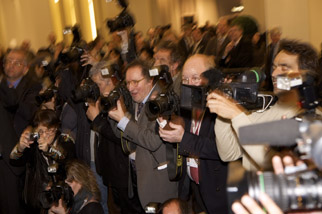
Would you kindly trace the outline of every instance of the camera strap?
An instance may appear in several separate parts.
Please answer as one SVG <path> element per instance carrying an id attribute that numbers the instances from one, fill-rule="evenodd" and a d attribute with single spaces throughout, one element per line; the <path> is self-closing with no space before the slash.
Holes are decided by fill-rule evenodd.
<path id="1" fill-rule="evenodd" d="M 168 168 L 167 166 L 169 179 L 171 181 L 177 181 L 181 178 L 183 169 L 182 170 L 183 163 L 183 159 L 181 155 L 179 155 L 179 144 L 174 144 L 166 143 L 166 157 L 168 164 Z M 176 147 L 176 151 L 174 154 L 173 148 L 174 150 L 174 145 Z"/>
<path id="2" fill-rule="evenodd" d="M 130 145 L 128 140 L 124 140 L 123 137 L 123 131 L 121 131 L 121 142 L 122 152 L 123 150 L 124 154 L 129 155 L 133 152 L 131 149 Z"/>

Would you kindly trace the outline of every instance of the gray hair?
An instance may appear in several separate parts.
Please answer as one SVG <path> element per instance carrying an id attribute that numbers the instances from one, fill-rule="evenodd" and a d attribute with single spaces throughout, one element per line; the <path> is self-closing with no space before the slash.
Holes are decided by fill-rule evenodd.
<path id="1" fill-rule="evenodd" d="M 97 63 L 98 64 L 93 65 L 89 72 L 89 77 L 91 77 L 99 73 L 101 73 L 101 70 L 105 67 L 109 66 L 111 63 L 107 61 L 101 61 Z"/>

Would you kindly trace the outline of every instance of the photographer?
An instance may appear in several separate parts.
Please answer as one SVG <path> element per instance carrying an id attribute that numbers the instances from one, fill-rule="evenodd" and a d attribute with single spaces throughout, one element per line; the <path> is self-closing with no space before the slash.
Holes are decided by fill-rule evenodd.
<path id="1" fill-rule="evenodd" d="M 177 122 L 169 121 L 169 127 L 161 128 L 159 130 L 160 137 L 165 141 L 173 143 L 178 143 L 179 149 L 179 154 L 185 157 L 183 173 L 183 177 L 180 184 L 179 193 L 180 198 L 188 199 L 190 188 L 193 195 L 195 210 L 198 213 L 204 212 L 211 213 L 228 213 L 228 209 L 226 190 L 227 170 L 227 164 L 220 160 L 215 141 L 214 124 L 215 126 L 216 115 L 210 113 L 208 109 L 193 108 L 192 111 L 181 111 L 181 116 L 184 120 L 183 124 L 176 124 Z M 202 73 L 214 67 L 214 63 L 212 59 L 205 55 L 196 54 L 187 59 L 183 67 L 182 78 L 182 84 L 193 86 L 201 86 L 203 83 L 201 77 Z"/>
<path id="2" fill-rule="evenodd" d="M 110 124 L 106 117 L 99 113 L 101 110 L 99 105 L 100 100 L 94 102 L 88 102 L 89 105 L 86 114 L 91 123 L 91 129 L 98 133 L 98 140 L 94 142 L 95 144 L 95 164 L 97 173 L 102 176 L 103 182 L 111 190 L 110 193 L 114 196 L 109 198 L 108 205 L 115 204 L 121 211 L 122 214 L 133 213 L 140 213 L 142 210 L 137 193 L 131 198 L 128 197 L 129 159 L 127 155 L 122 152 L 121 139 L 116 136 L 113 132 Z M 92 67 L 89 74 L 91 78 L 99 87 L 101 96 L 106 98 L 115 87 L 119 81 L 115 77 L 117 71 L 108 70 L 109 74 L 105 75 L 102 74 L 104 70 L 110 67 L 108 62 L 102 61 Z M 113 208 L 112 206 L 108 208 L 111 213 Z"/>
<path id="3" fill-rule="evenodd" d="M 233 100 L 224 95 L 219 92 L 215 91 L 208 95 L 208 100 L 207 105 L 211 112 L 218 114 L 215 127 L 216 137 L 216 141 L 219 153 L 222 160 L 227 161 L 235 160 L 241 157 L 244 149 L 254 161 L 249 160 L 248 155 L 243 157 L 243 166 L 250 171 L 255 169 L 251 163 L 256 162 L 259 166 L 254 165 L 258 168 L 266 169 L 271 167 L 269 161 L 273 151 L 264 146 L 259 145 L 253 146 L 245 146 L 241 147 L 238 142 L 238 131 L 239 127 L 248 125 L 254 123 L 258 123 L 294 117 L 300 113 L 302 109 L 298 106 L 299 94 L 297 89 L 286 90 L 282 90 L 277 87 L 277 78 L 281 76 L 301 76 L 303 80 L 311 80 L 304 84 L 312 85 L 317 74 L 317 54 L 311 45 L 291 40 L 283 40 L 280 45 L 279 51 L 274 60 L 272 78 L 274 85 L 274 94 L 278 97 L 278 101 L 266 111 L 262 113 L 255 112 L 249 113 L 245 110 Z"/>
<path id="4" fill-rule="evenodd" d="M 56 206 L 55 204 L 49 209 L 48 214 L 68 214 L 66 213 L 75 214 L 103 214 L 104 212 L 102 207 L 100 203 L 99 204 L 100 198 L 100 191 L 94 175 L 90 168 L 86 164 L 79 161 L 74 160 L 69 162 L 66 167 L 66 171 L 67 177 L 65 181 L 71 188 L 74 194 L 73 206 L 69 210 L 63 202 L 61 198 Z"/>
<path id="5" fill-rule="evenodd" d="M 137 60 L 129 64 L 125 70 L 125 77 L 126 85 L 134 102 L 134 108 L 124 110 L 119 100 L 117 103 L 117 107 L 109 111 L 109 117 L 116 121 L 118 129 L 122 131 L 122 136 L 124 141 L 128 140 L 133 150 L 130 155 L 132 171 L 133 185 L 137 185 L 138 193 L 142 207 L 144 207 L 150 202 L 156 202 L 161 203 L 170 198 L 177 198 L 177 182 L 173 182 L 169 181 L 169 177 L 167 169 L 166 150 L 166 146 L 162 140 L 161 140 L 156 127 L 157 125 L 155 120 L 150 120 L 144 110 L 146 102 L 151 98 L 154 88 L 154 82 L 149 73 L 149 67 L 142 61 Z M 129 115 L 128 112 L 135 112 Z"/>
<path id="6" fill-rule="evenodd" d="M 40 194 L 49 187 L 54 182 L 51 175 L 55 174 L 56 179 L 62 178 L 64 177 L 63 166 L 66 160 L 74 158 L 74 141 L 67 135 L 61 134 L 58 130 L 60 124 L 55 112 L 51 110 L 39 110 L 36 114 L 33 120 L 33 127 L 29 127 L 23 132 L 17 145 L 15 146 L 10 155 L 10 163 L 14 165 L 26 165 L 26 174 L 24 190 L 24 198 L 30 212 L 36 212 L 42 209 L 41 199 Z"/>

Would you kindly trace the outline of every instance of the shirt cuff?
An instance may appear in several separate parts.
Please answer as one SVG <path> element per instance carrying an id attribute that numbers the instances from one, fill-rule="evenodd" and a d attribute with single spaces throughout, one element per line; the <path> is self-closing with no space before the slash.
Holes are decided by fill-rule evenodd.
<path id="1" fill-rule="evenodd" d="M 118 128 L 122 131 L 124 132 L 126 127 L 130 120 L 126 117 L 124 116 L 119 122 L 117 125 L 117 129 Z"/>

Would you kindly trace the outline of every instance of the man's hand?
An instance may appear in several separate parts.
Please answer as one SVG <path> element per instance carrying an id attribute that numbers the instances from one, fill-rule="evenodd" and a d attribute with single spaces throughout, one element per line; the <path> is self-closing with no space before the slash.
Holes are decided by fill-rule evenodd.
<path id="1" fill-rule="evenodd" d="M 168 124 L 163 128 L 160 127 L 159 130 L 159 134 L 161 138 L 165 141 L 172 143 L 180 143 L 182 140 L 184 133 L 185 132 L 183 123 L 182 118 L 178 117 L 171 121 L 168 121 Z M 157 119 L 161 122 L 164 120 L 160 117 Z"/>
<path id="2" fill-rule="evenodd" d="M 108 116 L 112 119 L 118 122 L 125 116 L 125 110 L 123 108 L 120 99 L 119 101 L 118 99 L 116 108 L 114 108 L 108 112 Z"/>
<path id="3" fill-rule="evenodd" d="M 283 214 L 283 212 L 276 204 L 268 195 L 264 193 L 260 193 L 259 198 L 260 201 L 266 210 L 265 212 L 262 207 L 253 199 L 249 196 L 245 195 L 241 198 L 241 202 L 234 202 L 232 206 L 232 209 L 234 213 L 239 214 Z M 246 208 L 248 209 L 246 211 L 245 207 Z"/>
<path id="4" fill-rule="evenodd" d="M 48 214 L 65 214 L 67 213 L 66 209 L 63 205 L 62 199 L 59 199 L 57 207 L 56 205 L 52 205 L 52 207 L 48 210 Z"/>
<path id="5" fill-rule="evenodd" d="M 88 102 L 88 108 L 86 112 L 86 114 L 89 120 L 93 121 L 97 116 L 100 112 L 99 105 L 99 100 L 94 103 L 95 102 Z"/>
<path id="6" fill-rule="evenodd" d="M 220 116 L 227 119 L 231 119 L 230 120 L 234 118 L 243 112 L 244 112 L 244 109 L 233 100 L 233 99 L 226 96 L 218 91 L 215 91 L 210 93 L 207 97 L 207 106 L 210 110 L 210 112 L 215 113 Z"/>

